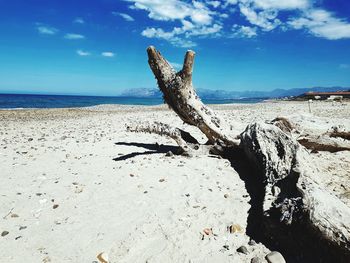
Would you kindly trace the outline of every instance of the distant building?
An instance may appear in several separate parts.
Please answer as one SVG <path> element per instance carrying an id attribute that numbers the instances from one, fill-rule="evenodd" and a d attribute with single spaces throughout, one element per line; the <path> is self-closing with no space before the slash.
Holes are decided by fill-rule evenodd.
<path id="1" fill-rule="evenodd" d="M 350 99 L 350 91 L 338 91 L 334 92 L 308 92 L 301 95 L 300 97 L 304 99 L 326 100 L 341 100 L 344 98 Z"/>

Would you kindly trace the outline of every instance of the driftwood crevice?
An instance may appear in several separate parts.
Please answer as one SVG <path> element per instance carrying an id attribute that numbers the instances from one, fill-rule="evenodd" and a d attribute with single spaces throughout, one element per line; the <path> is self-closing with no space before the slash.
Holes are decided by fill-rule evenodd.
<path id="1" fill-rule="evenodd" d="M 253 167 L 255 171 L 244 177 L 247 182 L 251 180 L 250 188 L 261 189 L 259 196 L 259 207 L 254 206 L 260 211 L 265 236 L 275 238 L 274 242 L 284 246 L 286 253 L 291 249 L 300 249 L 299 244 L 311 244 L 315 245 L 309 256 L 318 252 L 322 254 L 322 260 L 316 260 L 312 262 L 326 262 L 331 259 L 335 262 L 350 262 L 350 208 L 336 197 L 318 185 L 314 179 L 319 172 L 313 164 L 306 148 L 317 150 L 328 150 L 332 152 L 339 150 L 349 150 L 347 142 L 340 145 L 334 142 L 332 137 L 348 137 L 347 133 L 330 134 L 326 138 L 305 136 L 301 139 L 295 136 L 295 127 L 288 119 L 281 117 L 267 123 L 260 122 L 249 124 L 244 131 L 237 130 L 240 125 L 233 123 L 227 123 L 216 113 L 201 101 L 192 85 L 192 75 L 195 52 L 187 51 L 182 68 L 178 73 L 152 45 L 147 50 L 150 68 L 157 80 L 159 88 L 163 94 L 164 100 L 169 106 L 185 123 L 196 127 L 207 137 L 208 141 L 205 146 L 208 152 L 220 155 L 237 164 L 237 159 L 247 162 L 247 166 Z M 169 137 L 175 140 L 182 152 L 188 155 L 194 154 L 202 147 L 189 133 L 162 123 L 147 123 L 129 127 L 129 131 L 140 132 L 148 132 Z M 307 253 L 293 251 L 294 259 L 291 255 L 292 262 L 304 262 Z M 303 233 L 299 238 L 295 233 Z M 288 242 L 295 242 L 289 246 Z M 253 193 L 250 198 L 254 199 Z"/>

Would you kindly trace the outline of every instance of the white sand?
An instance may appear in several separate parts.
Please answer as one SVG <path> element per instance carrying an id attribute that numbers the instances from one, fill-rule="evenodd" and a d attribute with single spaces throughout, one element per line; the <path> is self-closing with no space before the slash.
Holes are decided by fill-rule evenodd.
<path id="1" fill-rule="evenodd" d="M 165 152 L 175 145 L 172 140 L 148 134 L 134 134 L 125 132 L 125 125 L 131 121 L 158 120 L 184 128 L 204 143 L 206 139 L 193 127 L 184 126 L 177 116 L 165 107 L 98 106 L 84 109 L 32 110 L 0 111 L 0 232 L 9 231 L 7 235 L 0 237 L 0 262 L 102 262 L 96 257 L 100 254 L 110 262 L 249 262 L 254 255 L 263 258 L 270 251 L 261 244 L 248 246 L 249 237 L 244 233 L 249 209 L 249 196 L 242 181 L 227 160 L 203 156 L 188 158 L 180 156 L 166 157 Z M 212 106 L 228 121 L 235 119 L 242 122 L 242 131 L 249 122 L 259 120 L 270 120 L 278 116 L 285 116 L 298 123 L 302 129 L 319 134 L 325 132 L 333 126 L 341 124 L 350 130 L 350 104 L 318 102 L 312 105 L 312 114 L 308 113 L 307 102 L 270 102 L 251 105 L 228 105 Z M 333 154 L 320 152 L 311 156 L 322 171 L 329 171 L 329 176 L 319 176 L 318 181 L 341 198 L 345 203 L 350 204 L 350 152 L 340 152 Z M 240 233 L 229 234 L 227 227 L 232 224 L 238 224 L 244 230 Z M 249 250 L 248 256 L 235 250 L 244 244 Z M 213 234 L 203 235 L 204 228 L 212 228 Z M 155 143 L 167 145 L 156 149 Z"/>

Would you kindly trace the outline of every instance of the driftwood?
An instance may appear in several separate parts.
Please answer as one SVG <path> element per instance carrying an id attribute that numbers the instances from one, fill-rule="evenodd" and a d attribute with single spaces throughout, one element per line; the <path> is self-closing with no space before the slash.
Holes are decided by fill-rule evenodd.
<path id="1" fill-rule="evenodd" d="M 189 154 L 192 149 L 196 149 L 195 145 L 199 145 L 198 141 L 187 132 L 175 127 L 170 126 L 170 125 L 159 122 L 150 123 L 148 122 L 144 122 L 142 123 L 138 123 L 132 124 L 127 126 L 127 130 L 131 132 L 139 132 L 152 133 L 172 138 L 177 143 L 180 148 L 180 152 Z"/>
<path id="2" fill-rule="evenodd" d="M 316 136 L 307 134 L 303 136 L 294 123 L 283 117 L 278 117 L 268 123 L 273 124 L 281 129 L 281 130 L 289 135 L 295 134 L 298 142 L 306 148 L 313 152 L 324 151 L 332 152 L 332 153 L 340 151 L 350 151 L 350 133 L 345 131 L 339 131 L 337 127 L 336 127 L 330 132 Z"/>
<path id="3" fill-rule="evenodd" d="M 314 179 L 317 175 L 317 168 L 313 166 L 309 153 L 304 146 L 312 149 L 318 139 L 312 141 L 311 145 L 292 136 L 295 128 L 286 118 L 278 118 L 269 123 L 253 123 L 247 126 L 243 132 L 236 129 L 237 125 L 233 123 L 227 124 L 211 109 L 203 104 L 193 88 L 192 79 L 192 72 L 195 52 L 187 51 L 182 70 L 176 73 L 170 65 L 155 48 L 151 46 L 147 50 L 150 66 L 157 80 L 165 101 L 185 123 L 198 127 L 208 139 L 207 145 L 212 146 L 212 153 L 218 154 L 234 163 L 237 156 L 244 156 L 244 158 L 255 171 L 247 176 L 246 180 L 254 180 L 253 188 L 262 188 L 263 198 L 261 210 L 263 215 L 262 225 L 265 225 L 266 236 L 272 235 L 269 229 L 273 228 L 280 244 L 287 251 L 293 247 L 289 245 L 290 241 L 283 238 L 284 229 L 288 229 L 289 237 L 294 235 L 294 243 L 307 244 L 313 244 L 316 249 L 308 254 L 320 253 L 327 254 L 322 260 L 316 260 L 312 262 L 334 260 L 333 262 L 350 262 L 350 209 L 336 197 L 319 186 Z M 130 131 L 149 132 L 170 137 L 175 140 L 184 153 L 193 152 L 199 149 L 197 141 L 187 133 L 176 128 L 172 128 L 165 124 L 158 123 L 148 124 L 129 128 Z M 292 229 L 299 229 L 304 236 L 298 237 Z M 333 147 L 340 146 L 324 140 Z M 299 255 L 303 253 L 294 253 L 293 255 Z M 188 141 L 184 137 L 193 139 Z M 299 249 L 298 244 L 293 244 Z"/>
<path id="4" fill-rule="evenodd" d="M 343 151 L 350 151 L 350 142 L 342 139 L 334 139 L 337 137 L 333 136 L 333 137 L 326 134 L 319 136 L 312 136 L 310 135 L 306 136 L 302 136 L 298 138 L 298 142 L 305 147 L 313 151 L 313 152 L 322 151 L 326 151 L 334 153 L 334 152 Z"/>
<path id="5" fill-rule="evenodd" d="M 152 46 L 147 49 L 149 61 L 148 62 L 158 82 L 158 85 L 163 94 L 164 99 L 166 102 L 186 124 L 197 126 L 205 135 L 208 139 L 209 143 L 214 144 L 220 144 L 233 146 L 237 146 L 240 142 L 237 138 L 239 131 L 235 131 L 228 127 L 214 111 L 202 103 L 195 91 L 192 84 L 192 70 L 195 53 L 192 51 L 187 51 L 182 70 L 176 73 L 172 67 L 161 55 Z"/>

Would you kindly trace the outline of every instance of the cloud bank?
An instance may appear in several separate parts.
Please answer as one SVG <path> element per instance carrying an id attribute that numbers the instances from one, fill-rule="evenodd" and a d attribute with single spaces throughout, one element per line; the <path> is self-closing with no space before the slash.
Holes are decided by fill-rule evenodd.
<path id="1" fill-rule="evenodd" d="M 350 24 L 348 20 L 342 18 L 331 12 L 315 6 L 313 0 L 232 0 L 200 1 L 195 0 L 191 1 L 171 0 L 123 0 L 129 4 L 130 9 L 146 12 L 151 22 L 152 20 L 165 27 L 146 26 L 142 31 L 141 35 L 148 38 L 153 38 L 162 39 L 176 46 L 189 48 L 196 45 L 196 39 L 199 37 L 230 37 L 251 38 L 258 37 L 259 35 L 278 30 L 301 30 L 313 36 L 331 40 L 350 38 Z M 117 13 L 128 21 L 134 21 L 132 17 L 126 14 Z M 240 23 L 232 22 L 238 17 Z M 235 19 L 230 20 L 234 15 Z"/>

